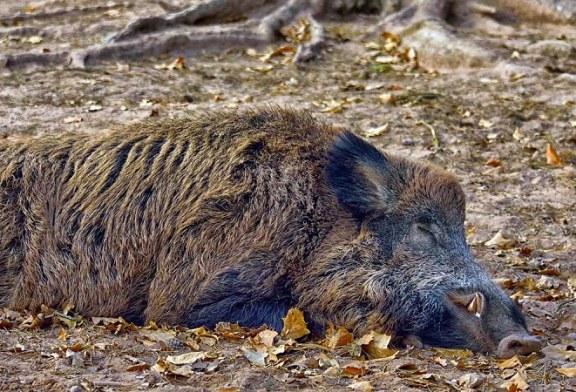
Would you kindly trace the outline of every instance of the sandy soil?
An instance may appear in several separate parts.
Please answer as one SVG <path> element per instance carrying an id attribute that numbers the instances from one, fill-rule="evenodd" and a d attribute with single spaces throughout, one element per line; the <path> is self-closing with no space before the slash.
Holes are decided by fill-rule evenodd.
<path id="1" fill-rule="evenodd" d="M 521 303 L 534 332 L 548 344 L 543 353 L 508 364 L 477 354 L 431 350 L 402 349 L 394 358 L 370 362 L 356 354 L 354 343 L 332 350 L 310 344 L 274 342 L 274 347 L 284 346 L 276 361 L 269 355 L 266 366 L 252 364 L 242 349 L 259 331 L 209 333 L 182 329 L 138 329 L 119 322 L 85 320 L 72 328 L 70 318 L 55 314 L 33 315 L 6 310 L 0 311 L 0 390 L 154 390 L 227 391 L 342 390 L 461 390 L 479 383 L 478 390 L 516 390 L 549 391 L 576 390 L 576 381 L 555 369 L 576 367 L 576 45 L 576 29 L 562 26 L 524 26 L 511 36 L 469 35 L 497 53 L 502 61 L 491 69 L 443 73 L 415 68 L 401 59 L 390 65 L 384 56 L 391 55 L 360 38 L 372 21 L 368 19 L 328 23 L 328 32 L 335 42 L 321 60 L 303 66 L 290 64 L 291 51 L 273 56 L 271 51 L 235 51 L 184 58 L 185 68 L 174 67 L 176 55 L 133 63 L 109 63 L 88 69 L 38 68 L 0 71 L 0 132 L 5 138 L 75 130 L 96 132 L 151 116 L 177 116 L 189 110 L 243 107 L 256 104 L 276 104 L 303 108 L 361 134 L 378 133 L 369 139 L 389 152 L 433 162 L 457 174 L 468 196 L 469 241 L 474 253 L 514 298 Z M 3 0 L 0 9 L 0 53 L 55 51 L 98 43 L 109 33 L 119 30 L 136 15 L 164 13 L 155 1 L 105 3 L 109 8 L 19 21 L 2 17 L 22 11 L 21 1 Z M 177 375 L 163 366 L 167 357 L 194 351 L 208 353 Z M 35 13 L 71 7 L 72 2 L 55 0 L 37 4 Z M 6 34 L 17 25 L 40 28 L 24 37 Z M 485 244 L 501 230 L 509 241 L 499 240 L 493 247 Z M 558 153 L 559 159 L 546 153 L 548 144 Z M 74 6 L 93 6 L 93 2 L 77 0 Z"/>

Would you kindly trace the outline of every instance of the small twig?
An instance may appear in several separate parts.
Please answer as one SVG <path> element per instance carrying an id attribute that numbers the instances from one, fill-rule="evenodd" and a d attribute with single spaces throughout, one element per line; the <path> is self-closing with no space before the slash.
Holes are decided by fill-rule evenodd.
<path id="1" fill-rule="evenodd" d="M 556 313 L 559 313 L 564 306 L 571 303 L 576 302 L 576 298 L 572 299 L 570 299 L 562 302 L 557 306 Z"/>
<path id="2" fill-rule="evenodd" d="M 433 144 L 436 150 L 439 150 L 440 148 L 440 141 L 436 132 L 433 126 L 430 124 L 422 120 L 421 120 L 417 123 L 420 124 L 421 124 L 428 128 L 432 136 L 433 142 Z"/>
<path id="3" fill-rule="evenodd" d="M 93 384 L 96 387 L 127 387 L 127 384 L 123 382 L 110 381 L 104 380 L 96 380 L 98 381 L 94 381 Z"/>

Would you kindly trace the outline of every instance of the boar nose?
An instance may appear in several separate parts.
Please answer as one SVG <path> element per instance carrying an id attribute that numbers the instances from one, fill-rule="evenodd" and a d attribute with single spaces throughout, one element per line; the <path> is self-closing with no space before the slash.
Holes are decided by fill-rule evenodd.
<path id="1" fill-rule="evenodd" d="M 541 341 L 537 338 L 533 336 L 522 334 L 518 335 L 514 334 L 503 339 L 499 344 L 496 353 L 498 357 L 506 359 L 506 358 L 510 358 L 516 355 L 523 355 L 538 351 L 541 349 L 542 345 Z"/>

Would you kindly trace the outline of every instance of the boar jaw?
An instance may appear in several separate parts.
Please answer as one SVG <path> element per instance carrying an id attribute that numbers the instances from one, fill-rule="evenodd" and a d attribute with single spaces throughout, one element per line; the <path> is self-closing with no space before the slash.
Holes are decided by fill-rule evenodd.
<path id="1" fill-rule="evenodd" d="M 501 358 L 509 358 L 515 355 L 524 355 L 541 350 L 542 345 L 539 339 L 528 334 L 524 320 L 517 306 L 495 287 L 487 292 L 452 292 L 447 294 L 444 303 L 444 313 L 429 327 L 420 331 L 419 336 L 426 345 L 439 346 L 450 348 L 466 348 L 482 352 L 494 354 Z"/>

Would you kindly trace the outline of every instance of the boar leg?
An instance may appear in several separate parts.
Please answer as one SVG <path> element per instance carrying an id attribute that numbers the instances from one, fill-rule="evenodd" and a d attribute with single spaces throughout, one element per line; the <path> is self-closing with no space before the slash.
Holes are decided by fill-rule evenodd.
<path id="1" fill-rule="evenodd" d="M 296 282 L 296 293 L 298 297 L 298 303 L 297 307 L 304 311 L 305 319 L 310 323 L 309 327 L 316 336 L 327 327 L 329 322 L 342 326 L 359 334 L 365 333 L 373 329 L 378 330 L 379 326 L 387 325 L 382 319 L 383 315 L 377 311 L 371 299 L 370 284 L 377 272 L 362 265 L 360 260 L 351 259 L 335 260 L 328 265 L 318 266 L 306 272 L 307 278 Z"/>
<path id="2" fill-rule="evenodd" d="M 212 327 L 219 322 L 230 322 L 249 327 L 257 327 L 265 324 L 278 330 L 282 329 L 282 320 L 293 303 L 288 286 L 288 277 L 274 271 L 270 257 L 265 261 L 244 261 L 233 267 L 229 267 L 214 275 L 200 279 L 193 292 L 182 294 L 183 288 L 195 286 L 187 282 L 178 283 L 173 276 L 169 284 L 157 281 L 153 283 L 151 290 L 154 298 L 150 302 L 146 313 L 147 319 L 175 324 L 182 324 L 193 327 L 205 326 Z M 191 275 L 180 272 L 184 280 Z"/>
<path id="3" fill-rule="evenodd" d="M 185 317 L 185 325 L 196 326 L 213 326 L 219 322 L 225 321 L 239 324 L 248 327 L 258 327 L 265 324 L 278 330 L 282 330 L 282 318 L 286 315 L 291 303 L 290 294 L 286 286 L 287 278 L 280 276 L 273 276 L 271 271 L 264 269 L 262 263 L 246 263 L 239 267 L 230 268 L 221 273 L 204 285 L 203 290 L 199 293 L 195 304 Z"/>

